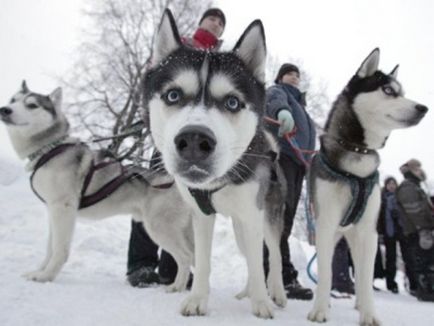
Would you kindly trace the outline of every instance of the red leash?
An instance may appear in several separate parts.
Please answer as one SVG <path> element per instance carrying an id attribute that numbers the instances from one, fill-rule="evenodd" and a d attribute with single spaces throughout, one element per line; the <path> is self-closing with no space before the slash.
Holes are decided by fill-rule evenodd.
<path id="1" fill-rule="evenodd" d="M 295 126 L 292 131 L 285 133 L 283 136 L 287 141 L 293 150 L 299 160 L 304 164 L 306 168 L 309 168 L 311 162 L 310 160 L 308 161 L 304 158 L 303 154 L 314 154 L 318 152 L 315 150 L 308 150 L 299 148 L 293 141 L 294 136 L 296 135 L 297 129 Z M 280 125 L 280 122 L 269 117 L 263 117 L 266 121 L 276 125 Z"/>

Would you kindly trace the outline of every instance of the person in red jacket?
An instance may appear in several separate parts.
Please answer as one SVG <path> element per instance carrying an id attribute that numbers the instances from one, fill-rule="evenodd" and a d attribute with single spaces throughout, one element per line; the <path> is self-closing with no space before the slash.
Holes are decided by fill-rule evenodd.
<path id="1" fill-rule="evenodd" d="M 130 285 L 136 287 L 147 287 L 153 284 L 172 284 L 177 274 L 177 264 L 170 254 L 163 250 L 159 258 L 158 253 L 159 246 L 154 243 L 147 233 L 141 222 L 132 221 L 132 229 L 130 235 L 127 266 L 127 279 Z M 216 51 L 220 49 L 222 41 L 219 39 L 223 33 L 226 23 L 225 15 L 219 8 L 210 8 L 204 12 L 199 22 L 199 26 L 195 32 L 191 37 L 183 37 L 182 40 L 185 45 L 198 49 Z M 158 165 L 158 154 L 154 153 L 151 162 L 151 168 Z M 155 271 L 158 266 L 158 273 Z"/>
<path id="2" fill-rule="evenodd" d="M 205 11 L 199 23 L 199 26 L 193 35 L 189 38 L 182 38 L 183 43 L 194 48 L 199 49 L 216 51 L 220 49 L 222 42 L 223 41 L 219 39 L 223 33 L 225 27 L 226 21 L 225 16 L 221 10 L 217 8 L 212 8 Z"/>

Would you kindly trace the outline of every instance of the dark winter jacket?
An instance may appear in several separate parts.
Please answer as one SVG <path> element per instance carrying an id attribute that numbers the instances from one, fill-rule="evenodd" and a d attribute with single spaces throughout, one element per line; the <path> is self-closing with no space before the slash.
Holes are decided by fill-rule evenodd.
<path id="1" fill-rule="evenodd" d="M 201 28 L 198 28 L 191 38 L 185 38 L 187 37 L 182 38 L 182 42 L 187 45 L 196 49 L 218 51 L 221 46 L 222 41 L 218 39 L 211 33 Z"/>
<path id="2" fill-rule="evenodd" d="M 406 178 L 399 186 L 396 192 L 397 199 L 401 214 L 404 234 L 407 235 L 414 233 L 422 229 L 434 229 L 434 221 L 432 207 L 428 197 L 421 187 L 420 182 L 416 177 L 406 176 Z"/>
<path id="3" fill-rule="evenodd" d="M 316 135 L 314 123 L 303 106 L 303 97 L 301 92 L 295 87 L 284 83 L 280 83 L 267 88 L 266 99 L 266 115 L 277 121 L 277 116 L 280 110 L 287 110 L 292 114 L 297 132 L 296 131 L 295 140 L 297 145 L 300 149 L 307 150 L 314 150 L 315 146 L 315 137 Z M 279 137 L 281 152 L 289 156 L 298 164 L 303 165 L 297 157 L 295 153 L 285 138 Z M 277 136 L 278 127 L 274 126 L 270 126 L 270 130 Z M 310 159 L 311 154 L 305 154 L 304 156 L 306 160 Z"/>
<path id="4" fill-rule="evenodd" d="M 395 237 L 399 237 L 402 233 L 402 221 L 399 215 L 400 214 L 399 209 L 396 198 L 396 194 L 393 192 L 383 191 L 381 195 L 381 203 L 377 229 L 379 234 L 384 235 L 390 238 Z"/>

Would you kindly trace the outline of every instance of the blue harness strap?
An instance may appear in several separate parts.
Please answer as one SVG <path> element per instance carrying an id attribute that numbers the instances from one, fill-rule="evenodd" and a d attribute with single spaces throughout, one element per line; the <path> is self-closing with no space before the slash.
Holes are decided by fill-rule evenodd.
<path id="1" fill-rule="evenodd" d="M 339 170 L 331 166 L 324 154 L 321 151 L 318 155 L 318 160 L 327 173 L 334 178 L 349 185 L 351 190 L 352 199 L 351 203 L 340 223 L 340 226 L 344 227 L 352 224 L 356 224 L 361 218 L 366 208 L 367 200 L 371 194 L 374 187 L 379 182 L 379 175 L 378 170 L 364 178 L 359 177 L 350 173 Z"/>

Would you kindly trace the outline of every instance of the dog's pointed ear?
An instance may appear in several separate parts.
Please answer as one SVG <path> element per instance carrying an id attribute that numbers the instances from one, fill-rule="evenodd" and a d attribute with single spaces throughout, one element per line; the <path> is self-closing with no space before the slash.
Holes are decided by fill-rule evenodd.
<path id="1" fill-rule="evenodd" d="M 25 93 L 29 93 L 29 89 L 27 85 L 25 80 L 23 80 L 21 86 L 21 92 L 25 94 Z"/>
<path id="2" fill-rule="evenodd" d="M 261 20 L 255 20 L 249 25 L 240 38 L 234 47 L 233 52 L 237 54 L 243 61 L 247 67 L 260 82 L 265 82 L 265 70 L 266 50 L 265 35 L 263 26 Z"/>
<path id="3" fill-rule="evenodd" d="M 49 98 L 53 104 L 56 110 L 56 111 L 61 109 L 62 99 L 62 89 L 61 87 L 57 87 L 56 89 L 52 91 L 49 95 Z"/>
<path id="4" fill-rule="evenodd" d="M 380 51 L 379 48 L 375 48 L 362 63 L 356 74 L 361 78 L 372 76 L 378 69 L 380 55 Z"/>
<path id="5" fill-rule="evenodd" d="M 166 57 L 175 50 L 180 47 L 182 43 L 179 34 L 175 21 L 171 12 L 169 9 L 166 9 L 163 14 L 160 24 L 156 33 L 154 36 L 154 40 L 151 63 L 151 67 L 153 67 L 162 61 Z"/>
<path id="6" fill-rule="evenodd" d="M 399 66 L 399 64 L 397 64 L 390 73 L 389 75 L 390 75 L 395 79 L 397 79 L 398 72 Z"/>

